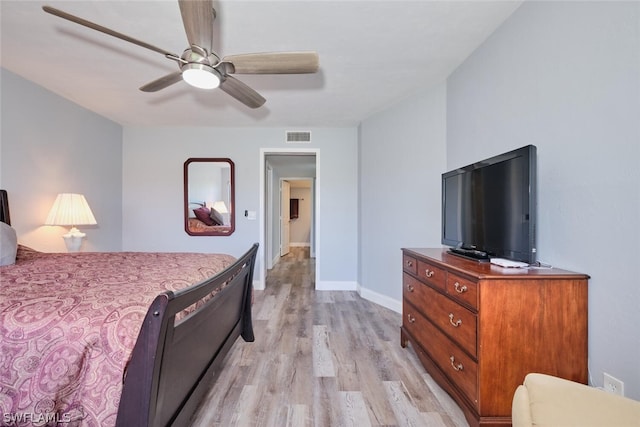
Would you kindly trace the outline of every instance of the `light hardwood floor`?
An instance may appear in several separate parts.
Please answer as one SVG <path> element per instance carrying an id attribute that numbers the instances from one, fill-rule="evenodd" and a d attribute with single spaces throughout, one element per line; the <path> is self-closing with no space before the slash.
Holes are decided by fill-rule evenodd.
<path id="1" fill-rule="evenodd" d="M 267 427 L 382 426 L 434 426 L 460 427 L 468 425 L 458 407 L 433 381 L 420 364 L 412 349 L 401 349 L 399 333 L 401 315 L 363 299 L 355 292 L 314 291 L 314 260 L 309 258 L 309 249 L 292 248 L 292 252 L 281 260 L 267 276 L 266 291 L 255 291 L 253 311 L 256 341 L 248 344 L 239 338 L 225 360 L 221 374 L 196 415 L 194 426 L 203 427 L 263 426 Z"/>

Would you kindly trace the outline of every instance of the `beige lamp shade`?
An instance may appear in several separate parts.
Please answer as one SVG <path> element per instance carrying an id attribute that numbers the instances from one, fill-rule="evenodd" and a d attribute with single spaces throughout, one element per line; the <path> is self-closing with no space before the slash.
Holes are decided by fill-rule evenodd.
<path id="1" fill-rule="evenodd" d="M 66 193 L 60 193 L 57 197 L 45 221 L 45 225 L 72 226 L 71 230 L 62 236 L 69 252 L 76 252 L 81 249 L 82 241 L 86 234 L 79 231 L 75 225 L 93 225 L 97 224 L 94 216 L 84 196 L 80 194 Z"/>
<path id="2" fill-rule="evenodd" d="M 97 224 L 94 216 L 85 198 L 82 194 L 66 193 L 60 193 L 57 197 L 45 221 L 45 225 L 64 225 L 68 226 L 85 225 L 93 225 Z"/>

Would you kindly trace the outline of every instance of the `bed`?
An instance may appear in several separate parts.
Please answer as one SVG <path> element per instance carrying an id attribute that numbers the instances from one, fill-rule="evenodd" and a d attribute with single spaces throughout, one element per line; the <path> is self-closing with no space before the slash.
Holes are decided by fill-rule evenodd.
<path id="1" fill-rule="evenodd" d="M 214 209 L 207 207 L 205 202 L 194 201 L 190 201 L 187 208 L 188 216 L 186 224 L 186 232 L 191 235 L 229 235 L 234 231 L 234 227 L 224 224 L 224 220 L 221 214 Z"/>
<path id="2" fill-rule="evenodd" d="M 188 218 L 188 231 L 191 233 L 201 234 L 205 233 L 209 234 L 211 233 L 230 234 L 231 231 L 231 227 L 227 225 L 207 225 L 202 221 L 196 218 Z"/>
<path id="3" fill-rule="evenodd" d="M 251 316 L 252 279 L 257 248 L 256 243 L 238 260 L 228 255 L 203 254 L 123 252 L 113 253 L 43 253 L 18 245 L 15 265 L 0 266 L 0 426 L 40 425 L 45 426 L 145 426 L 188 425 L 202 398 L 217 376 L 225 356 L 240 335 L 246 341 L 254 341 Z M 0 193 L 0 221 L 10 225 L 7 194 L 3 189 Z"/>

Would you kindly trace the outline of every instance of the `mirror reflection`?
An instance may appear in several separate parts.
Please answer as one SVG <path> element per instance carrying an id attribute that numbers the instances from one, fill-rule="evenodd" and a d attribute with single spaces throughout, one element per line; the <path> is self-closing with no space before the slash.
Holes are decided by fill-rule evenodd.
<path id="1" fill-rule="evenodd" d="M 185 230 L 189 235 L 200 236 L 226 236 L 232 234 L 235 228 L 234 207 L 234 164 L 229 158 L 189 158 L 184 164 L 184 204 Z"/>

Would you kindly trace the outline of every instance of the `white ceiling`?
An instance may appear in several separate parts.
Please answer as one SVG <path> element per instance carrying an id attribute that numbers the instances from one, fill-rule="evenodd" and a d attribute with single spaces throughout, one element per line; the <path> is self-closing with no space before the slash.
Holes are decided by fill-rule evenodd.
<path id="1" fill-rule="evenodd" d="M 352 126 L 398 101 L 442 81 L 520 5 L 522 1 L 406 1 L 322 0 L 254 1 L 232 0 L 216 2 L 217 18 L 214 29 L 216 49 L 221 56 L 244 53 L 277 51 L 316 50 L 320 58 L 320 72 L 306 75 L 235 75 L 267 98 L 266 105 L 256 110 L 249 109 L 220 90 L 207 91 L 194 89 L 181 82 L 156 93 L 143 93 L 137 88 L 177 69 L 177 65 L 159 54 L 43 12 L 41 6 L 47 4 L 179 55 L 188 46 L 176 1 L 2 1 L 0 5 L 1 23 L 1 66 L 121 125 L 258 127 L 329 127 Z"/>

